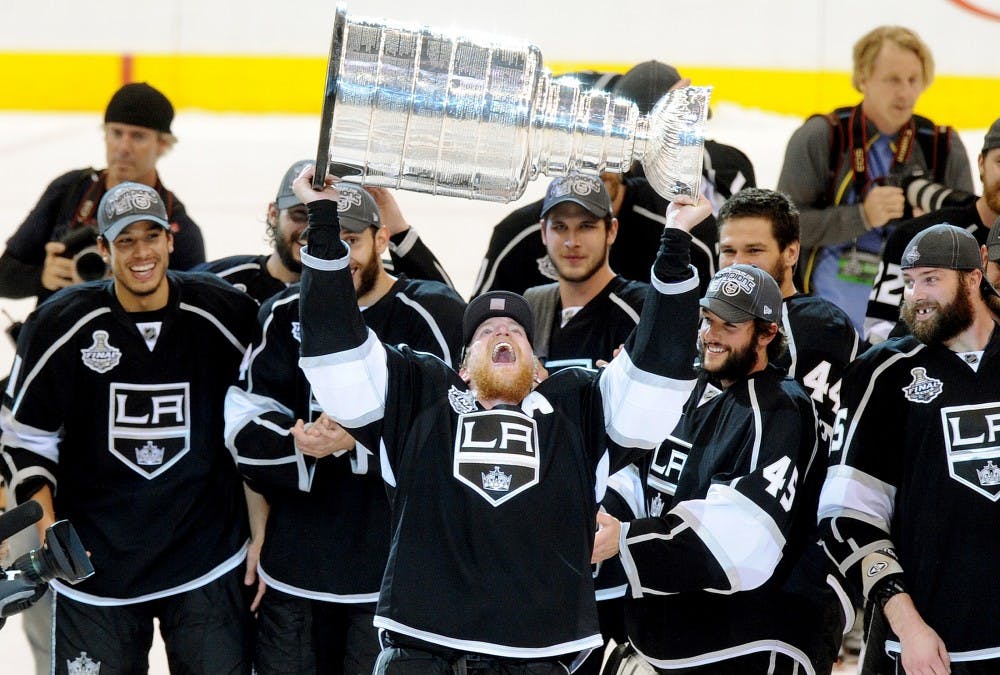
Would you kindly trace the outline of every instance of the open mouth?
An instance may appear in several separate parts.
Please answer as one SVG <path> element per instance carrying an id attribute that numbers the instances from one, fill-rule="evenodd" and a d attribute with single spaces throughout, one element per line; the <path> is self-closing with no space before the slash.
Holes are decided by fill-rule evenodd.
<path id="1" fill-rule="evenodd" d="M 515 363 L 517 359 L 516 354 L 512 345 L 505 342 L 499 342 L 494 346 L 491 357 L 493 363 L 504 364 L 510 364 Z"/>
<path id="2" fill-rule="evenodd" d="M 915 314 L 918 318 L 927 319 L 933 315 L 937 308 L 936 303 L 929 303 L 915 306 Z"/>

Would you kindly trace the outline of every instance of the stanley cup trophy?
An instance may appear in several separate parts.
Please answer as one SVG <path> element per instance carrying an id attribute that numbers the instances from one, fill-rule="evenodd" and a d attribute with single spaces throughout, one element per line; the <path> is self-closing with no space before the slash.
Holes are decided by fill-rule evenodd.
<path id="1" fill-rule="evenodd" d="M 338 6 L 330 54 L 314 185 L 321 188 L 328 172 L 367 185 L 500 202 L 516 201 L 537 175 L 560 176 L 572 171 L 593 174 L 628 171 L 633 161 L 641 161 L 649 184 L 667 200 L 696 201 L 701 175 L 704 128 L 711 88 L 690 87 L 666 93 L 647 116 L 640 115 L 634 103 L 599 90 L 583 91 L 573 79 L 554 80 L 544 67 L 538 47 L 449 35 L 426 28 L 391 26 L 376 20 L 348 18 L 344 8 Z"/>

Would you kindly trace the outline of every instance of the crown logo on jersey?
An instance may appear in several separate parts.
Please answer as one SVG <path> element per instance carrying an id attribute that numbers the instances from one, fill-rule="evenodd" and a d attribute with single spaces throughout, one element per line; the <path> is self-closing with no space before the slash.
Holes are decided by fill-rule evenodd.
<path id="1" fill-rule="evenodd" d="M 651 501 L 649 511 L 649 515 L 652 517 L 660 517 L 663 511 L 664 506 L 664 502 L 659 493 L 657 493 Z"/>
<path id="2" fill-rule="evenodd" d="M 68 675 L 99 675 L 101 667 L 101 662 L 92 660 L 88 657 L 86 652 L 81 652 L 80 656 L 71 661 L 67 660 Z"/>
<path id="3" fill-rule="evenodd" d="M 448 397 L 450 405 L 456 413 L 463 414 L 473 412 L 476 410 L 475 396 L 471 390 L 460 391 L 456 386 L 452 385 L 448 391 Z"/>
<path id="4" fill-rule="evenodd" d="M 976 470 L 981 486 L 993 486 L 1000 485 L 1000 467 L 996 467 L 991 459 L 984 468 Z"/>
<path id="5" fill-rule="evenodd" d="M 486 490 L 504 492 L 509 491 L 513 476 L 504 473 L 500 470 L 499 466 L 495 466 L 493 470 L 488 473 L 481 473 L 483 488 Z"/>
<path id="6" fill-rule="evenodd" d="M 141 466 L 157 466 L 162 464 L 164 459 L 165 449 L 162 447 L 154 445 L 152 441 L 148 440 L 144 446 L 135 448 L 136 462 Z"/>
<path id="7" fill-rule="evenodd" d="M 102 374 L 111 370 L 119 364 L 121 357 L 121 350 L 109 344 L 108 340 L 109 336 L 108 331 L 98 330 L 92 333 L 93 344 L 88 348 L 80 350 L 83 364 L 92 370 Z"/>
<path id="8" fill-rule="evenodd" d="M 911 374 L 914 379 L 910 384 L 902 388 L 905 398 L 912 402 L 925 404 L 930 402 L 943 392 L 943 385 L 942 381 L 934 378 L 928 377 L 926 373 L 926 369 L 922 367 L 916 367 L 911 370 Z"/>

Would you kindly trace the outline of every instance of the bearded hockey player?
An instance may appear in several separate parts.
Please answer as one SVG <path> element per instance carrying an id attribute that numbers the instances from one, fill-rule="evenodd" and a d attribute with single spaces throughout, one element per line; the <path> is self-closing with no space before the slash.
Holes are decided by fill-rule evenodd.
<path id="1" fill-rule="evenodd" d="M 295 181 L 296 194 L 309 206 L 309 243 L 302 255 L 304 267 L 300 300 L 303 368 L 324 411 L 350 430 L 364 447 L 379 448 L 378 462 L 392 499 L 392 545 L 374 619 L 387 643 L 376 667 L 376 673 L 444 672 L 473 663 L 489 672 L 562 673 L 575 656 L 601 645 L 590 566 L 597 506 L 608 474 L 658 444 L 676 421 L 692 382 L 698 280 L 689 263 L 690 229 L 710 212 L 707 202 L 672 209 L 653 271 L 654 281 L 639 325 L 622 352 L 602 373 L 569 368 L 537 384 L 530 309 L 522 297 L 505 291 L 483 295 L 468 305 L 463 322 L 465 359 L 457 372 L 433 356 L 382 344 L 364 324 L 354 298 L 346 249 L 340 241 L 334 188 L 312 188 L 309 169 Z"/>

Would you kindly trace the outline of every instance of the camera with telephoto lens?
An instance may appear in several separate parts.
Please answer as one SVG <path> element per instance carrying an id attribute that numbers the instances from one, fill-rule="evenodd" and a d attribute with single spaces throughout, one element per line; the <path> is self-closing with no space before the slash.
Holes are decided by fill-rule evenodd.
<path id="1" fill-rule="evenodd" d="M 56 579 L 72 584 L 78 583 L 94 574 L 94 568 L 78 535 L 69 520 L 61 520 L 46 528 L 45 544 L 22 555 L 13 561 L 9 567 L 0 574 L 0 626 L 3 619 L 28 608 L 42 596 L 47 588 L 47 582 Z"/>
<path id="2" fill-rule="evenodd" d="M 906 208 L 903 219 L 913 218 L 913 209 L 918 209 L 925 213 L 936 211 L 948 207 L 962 207 L 971 204 L 978 198 L 976 194 L 950 188 L 942 184 L 934 182 L 922 169 L 904 169 L 900 167 L 894 167 L 886 178 L 884 184 L 899 187 L 903 190 L 906 200 Z"/>
<path id="3" fill-rule="evenodd" d="M 88 226 L 82 226 L 68 231 L 60 240 L 66 247 L 65 251 L 60 255 L 73 261 L 76 275 L 83 281 L 91 281 L 105 278 L 109 271 L 109 267 L 97 246 L 97 232 L 95 228 Z"/>

